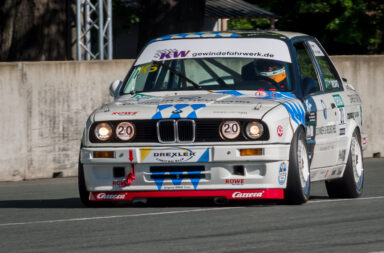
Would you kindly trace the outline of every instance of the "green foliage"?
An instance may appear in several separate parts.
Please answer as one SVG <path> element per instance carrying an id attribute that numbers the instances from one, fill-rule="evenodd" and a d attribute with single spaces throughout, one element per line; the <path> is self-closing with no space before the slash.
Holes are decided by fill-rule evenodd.
<path id="1" fill-rule="evenodd" d="M 246 0 L 255 4 L 259 7 L 272 12 L 280 16 L 279 20 L 276 24 L 276 29 L 307 33 L 316 37 L 322 42 L 328 52 L 332 54 L 380 54 L 384 53 L 384 5 L 383 1 L 377 0 L 289 0 L 282 1 L 277 0 Z"/>
<path id="2" fill-rule="evenodd" d="M 259 29 L 268 29 L 270 26 L 270 20 L 268 19 L 263 18 L 259 19 L 233 19 L 229 20 L 228 24 L 228 28 L 232 30 L 240 30 Z"/>
<path id="3" fill-rule="evenodd" d="M 132 25 L 139 23 L 139 21 L 138 10 L 136 10 L 128 6 L 127 5 L 123 0 L 113 0 L 112 3 L 113 14 L 114 20 L 114 33 L 121 33 L 130 32 Z"/>

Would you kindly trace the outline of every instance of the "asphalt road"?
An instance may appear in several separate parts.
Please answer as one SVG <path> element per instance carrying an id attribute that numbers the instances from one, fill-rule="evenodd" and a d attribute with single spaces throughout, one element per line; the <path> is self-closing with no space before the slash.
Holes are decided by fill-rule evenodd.
<path id="1" fill-rule="evenodd" d="M 328 199 L 323 182 L 312 184 L 311 201 L 301 206 L 278 205 L 273 203 L 237 202 L 218 206 L 209 201 L 170 201 L 150 203 L 144 206 L 132 206 L 128 205 L 111 208 L 84 208 L 78 200 L 76 178 L 67 178 L 8 183 L 0 183 L 0 252 L 159 252 L 316 252 L 384 252 L 384 159 L 365 159 L 366 172 L 364 195 L 358 199 Z"/>

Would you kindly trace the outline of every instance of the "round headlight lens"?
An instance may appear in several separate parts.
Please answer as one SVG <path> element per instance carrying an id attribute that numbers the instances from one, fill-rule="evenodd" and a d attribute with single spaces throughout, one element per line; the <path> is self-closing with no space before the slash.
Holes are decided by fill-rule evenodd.
<path id="1" fill-rule="evenodd" d="M 95 136 L 101 141 L 105 141 L 109 139 L 112 135 L 112 130 L 111 126 L 107 123 L 100 123 L 96 126 L 95 131 Z"/>
<path id="2" fill-rule="evenodd" d="M 122 122 L 118 124 L 116 128 L 116 136 L 121 140 L 126 141 L 130 140 L 134 137 L 135 133 L 135 128 L 133 124 L 129 122 Z"/>
<path id="3" fill-rule="evenodd" d="M 263 135 L 264 129 L 262 124 L 258 122 L 254 121 L 253 122 L 249 122 L 246 127 L 245 131 L 247 136 L 248 137 L 252 139 L 257 139 L 261 137 Z"/>
<path id="4" fill-rule="evenodd" d="M 220 134 L 223 139 L 230 139 L 230 140 L 234 139 L 238 137 L 240 133 L 240 126 L 239 122 L 235 121 L 224 121 L 220 126 Z"/>

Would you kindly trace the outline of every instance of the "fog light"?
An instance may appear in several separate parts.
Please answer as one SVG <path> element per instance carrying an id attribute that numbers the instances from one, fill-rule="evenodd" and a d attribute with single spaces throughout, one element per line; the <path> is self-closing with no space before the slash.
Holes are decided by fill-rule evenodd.
<path id="1" fill-rule="evenodd" d="M 114 158 L 115 156 L 115 152 L 113 151 L 94 151 L 93 154 L 93 158 Z"/>
<path id="2" fill-rule="evenodd" d="M 256 149 L 240 149 L 240 156 L 259 156 L 263 155 L 263 150 L 262 148 L 258 148 Z"/>

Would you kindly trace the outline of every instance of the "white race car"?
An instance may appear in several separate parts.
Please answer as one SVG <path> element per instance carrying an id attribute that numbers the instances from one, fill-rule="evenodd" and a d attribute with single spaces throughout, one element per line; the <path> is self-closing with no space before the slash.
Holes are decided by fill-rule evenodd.
<path id="1" fill-rule="evenodd" d="M 291 204 L 300 204 L 306 202 L 310 195 L 310 182 L 324 181 L 330 198 L 341 197 L 354 198 L 362 195 L 364 171 L 362 150 L 367 146 L 367 137 L 363 134 L 361 100 L 353 87 L 341 78 L 320 43 L 314 38 L 304 34 L 272 31 L 268 32 L 220 32 L 179 34 L 162 37 L 149 42 L 135 62 L 124 80 L 112 82 L 110 89 L 115 101 L 102 106 L 90 115 L 83 135 L 79 165 L 79 189 L 81 200 L 86 206 L 92 206 L 104 201 L 126 201 L 145 200 L 149 198 L 206 197 L 221 199 L 282 199 Z"/>

